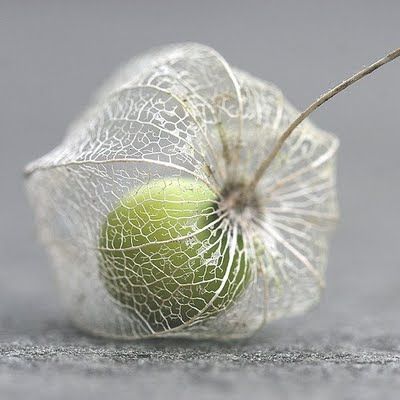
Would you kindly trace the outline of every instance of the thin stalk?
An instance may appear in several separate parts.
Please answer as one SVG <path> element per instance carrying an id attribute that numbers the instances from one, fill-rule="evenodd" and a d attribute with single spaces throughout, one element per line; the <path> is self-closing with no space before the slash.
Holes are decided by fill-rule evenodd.
<path id="1" fill-rule="evenodd" d="M 323 104 L 342 91 L 359 80 L 368 75 L 377 69 L 400 56 L 400 48 L 398 48 L 376 62 L 358 72 L 338 85 L 328 91 L 321 96 L 306 109 L 293 121 L 279 138 L 272 150 L 269 154 L 267 158 L 263 160 L 254 175 L 248 186 L 249 190 L 253 191 L 281 149 L 284 143 L 298 126 L 313 112 Z"/>

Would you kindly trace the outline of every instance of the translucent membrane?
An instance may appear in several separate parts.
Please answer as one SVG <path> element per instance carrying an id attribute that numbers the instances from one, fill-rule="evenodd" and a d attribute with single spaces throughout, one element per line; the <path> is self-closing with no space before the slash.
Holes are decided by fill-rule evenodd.
<path id="1" fill-rule="evenodd" d="M 324 284 L 328 238 L 338 214 L 335 187 L 335 157 L 338 140 L 306 120 L 291 134 L 252 194 L 243 190 L 280 135 L 298 114 L 276 87 L 229 66 L 219 54 L 206 46 L 188 43 L 161 48 L 134 59 L 106 83 L 84 115 L 72 125 L 63 142 L 50 153 L 26 166 L 28 194 L 36 213 L 40 237 L 52 257 L 61 292 L 72 319 L 82 328 L 99 335 L 128 338 L 169 335 L 219 339 L 248 336 L 269 320 L 302 312 L 317 302 Z M 236 191 L 248 200 L 239 204 L 228 201 Z"/>

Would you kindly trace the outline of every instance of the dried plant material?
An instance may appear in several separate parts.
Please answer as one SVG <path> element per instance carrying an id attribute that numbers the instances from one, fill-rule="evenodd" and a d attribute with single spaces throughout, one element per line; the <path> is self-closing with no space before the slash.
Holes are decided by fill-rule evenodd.
<path id="1" fill-rule="evenodd" d="M 324 284 L 329 235 L 338 217 L 335 183 L 335 156 L 339 141 L 334 136 L 315 127 L 306 117 L 325 101 L 372 70 L 362 70 L 364 74 L 327 93 L 300 115 L 286 100 L 279 89 L 230 66 L 217 52 L 203 45 L 189 43 L 161 48 L 134 59 L 103 87 L 90 108 L 71 128 L 60 146 L 27 167 L 29 196 L 37 214 L 40 237 L 52 256 L 62 293 L 73 320 L 84 329 L 103 336 L 134 338 L 161 335 L 224 339 L 251 335 L 268 320 L 303 312 L 318 301 Z"/>

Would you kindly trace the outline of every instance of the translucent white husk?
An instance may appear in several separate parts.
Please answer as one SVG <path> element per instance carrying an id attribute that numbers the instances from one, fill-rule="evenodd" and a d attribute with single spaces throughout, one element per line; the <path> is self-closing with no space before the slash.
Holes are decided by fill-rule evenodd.
<path id="1" fill-rule="evenodd" d="M 335 187 L 335 155 L 338 144 L 336 137 L 318 129 L 306 119 L 285 143 L 252 195 L 257 201 L 257 212 L 250 208 L 240 213 L 227 209 L 230 218 L 221 218 L 218 228 L 223 227 L 227 240 L 219 247 L 217 256 L 204 260 L 212 271 L 217 271 L 223 259 L 232 257 L 238 250 L 251 268 L 251 279 L 242 293 L 216 313 L 212 303 L 224 289 L 235 290 L 234 270 L 215 277 L 220 283 L 212 302 L 197 310 L 194 317 L 175 328 L 154 329 L 139 312 L 147 304 L 128 305 L 109 293 L 101 276 L 99 243 L 107 217 L 127 194 L 157 179 L 179 178 L 202 182 L 214 192 L 216 201 L 222 202 L 226 187 L 245 184 L 251 180 L 258 165 L 268 154 L 279 136 L 298 114 L 276 87 L 231 67 L 217 52 L 203 45 L 189 43 L 161 48 L 134 59 L 108 82 L 98 94 L 89 110 L 72 126 L 61 145 L 26 168 L 29 197 L 36 213 L 40 237 L 51 255 L 63 297 L 72 319 L 82 328 L 99 335 L 128 338 L 135 338 L 159 335 L 176 335 L 197 338 L 213 337 L 218 339 L 249 336 L 266 321 L 303 312 L 317 302 L 324 284 L 328 238 L 338 214 Z M 183 246 L 189 240 L 195 241 L 198 228 L 194 222 L 191 236 L 179 239 Z M 187 289 L 170 294 L 179 303 L 179 296 L 188 296 Z M 196 290 L 207 290 L 207 282 L 195 282 Z M 136 287 L 137 282 L 126 291 L 139 290 L 147 294 L 147 287 Z M 145 274 L 140 265 L 136 265 L 136 274 Z M 238 247 L 238 236 L 243 238 L 243 249 Z M 211 247 L 207 240 L 202 246 Z M 228 268 L 235 268 L 232 261 Z"/>

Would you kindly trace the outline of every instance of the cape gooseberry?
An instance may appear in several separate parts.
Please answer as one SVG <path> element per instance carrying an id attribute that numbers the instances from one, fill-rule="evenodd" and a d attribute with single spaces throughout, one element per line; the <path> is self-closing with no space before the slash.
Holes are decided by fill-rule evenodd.
<path id="1" fill-rule="evenodd" d="M 93 333 L 113 337 L 136 338 L 170 334 L 195 338 L 220 338 L 244 337 L 254 332 L 266 321 L 303 312 L 318 301 L 324 280 L 329 232 L 337 216 L 335 181 L 335 158 L 337 139 L 306 121 L 313 111 L 337 94 L 373 71 L 400 56 L 400 48 L 360 71 L 325 93 L 299 114 L 277 88 L 229 65 L 216 51 L 200 44 L 185 43 L 154 50 L 135 59 L 113 77 L 98 94 L 94 103 L 71 128 L 61 145 L 26 167 L 29 197 L 36 211 L 40 236 L 52 256 L 70 314 L 76 323 Z"/>
<path id="2" fill-rule="evenodd" d="M 100 236 L 101 276 L 108 291 L 115 300 L 135 313 L 143 320 L 147 322 L 155 332 L 172 329 L 189 322 L 204 312 L 209 316 L 229 307 L 243 292 L 250 281 L 251 271 L 242 251 L 243 247 L 243 239 L 241 235 L 237 236 L 235 254 L 231 259 L 228 233 L 224 231 L 215 195 L 204 183 L 192 179 L 172 178 L 151 181 L 126 195 L 108 215 Z"/>

